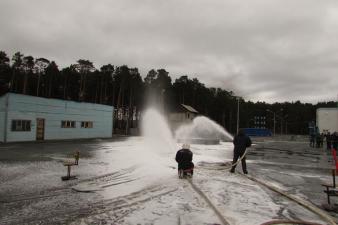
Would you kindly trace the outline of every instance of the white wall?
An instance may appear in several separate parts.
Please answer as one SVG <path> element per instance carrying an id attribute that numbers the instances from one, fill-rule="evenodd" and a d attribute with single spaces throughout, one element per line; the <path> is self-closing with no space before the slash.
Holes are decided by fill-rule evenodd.
<path id="1" fill-rule="evenodd" d="M 6 95 L 4 95 L 0 97 L 0 142 L 4 142 L 4 133 L 5 117 L 6 99 Z"/>
<path id="2" fill-rule="evenodd" d="M 337 131 L 338 133 L 338 108 L 321 108 L 317 109 L 317 125 L 319 129 L 319 132 L 323 132 L 323 130 L 329 130 L 330 133 Z"/>
<path id="3" fill-rule="evenodd" d="M 170 121 L 181 122 L 185 120 L 185 113 L 170 113 L 169 115 L 169 119 Z"/>
<path id="4" fill-rule="evenodd" d="M 101 137 L 112 137 L 112 107 L 103 105 L 87 103 L 82 103 L 53 99 L 41 98 L 16 94 L 10 94 L 8 112 L 8 118 L 7 122 L 8 126 L 7 142 L 20 141 L 32 141 L 36 140 L 36 119 L 41 118 L 45 119 L 45 132 L 44 136 L 45 140 L 60 139 L 92 138 Z M 23 120 L 31 120 L 31 131 L 11 131 L 11 121 L 16 119 Z M 61 121 L 64 120 L 76 121 L 76 128 L 61 128 Z M 81 128 L 81 121 L 93 121 L 93 128 Z"/>

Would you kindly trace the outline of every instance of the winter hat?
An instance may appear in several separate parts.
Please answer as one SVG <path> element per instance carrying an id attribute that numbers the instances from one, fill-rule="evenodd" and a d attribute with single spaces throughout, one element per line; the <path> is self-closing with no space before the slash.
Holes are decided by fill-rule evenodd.
<path id="1" fill-rule="evenodd" d="M 184 143 L 182 146 L 183 149 L 190 149 L 190 144 L 188 144 Z"/>

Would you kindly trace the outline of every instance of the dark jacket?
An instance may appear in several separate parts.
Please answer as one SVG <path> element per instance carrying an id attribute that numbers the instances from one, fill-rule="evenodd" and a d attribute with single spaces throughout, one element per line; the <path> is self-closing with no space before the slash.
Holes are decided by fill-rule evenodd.
<path id="1" fill-rule="evenodd" d="M 252 143 L 250 138 L 244 134 L 239 134 L 235 136 L 233 141 L 234 147 L 234 151 L 240 153 L 244 153 L 247 147 L 250 147 Z"/>
<path id="2" fill-rule="evenodd" d="M 338 150 L 337 147 L 338 149 L 338 135 L 336 131 L 331 137 L 332 147 L 337 150 Z"/>
<path id="3" fill-rule="evenodd" d="M 188 169 L 192 167 L 193 167 L 192 159 L 193 157 L 193 153 L 188 149 L 180 149 L 176 154 L 176 155 L 175 159 L 178 164 L 179 169 Z"/>

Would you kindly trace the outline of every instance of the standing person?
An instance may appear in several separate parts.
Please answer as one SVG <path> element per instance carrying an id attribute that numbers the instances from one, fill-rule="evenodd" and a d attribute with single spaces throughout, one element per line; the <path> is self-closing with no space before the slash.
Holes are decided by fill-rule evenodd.
<path id="1" fill-rule="evenodd" d="M 75 165 L 79 165 L 78 164 L 80 153 L 79 151 L 76 151 L 74 155 L 75 161 Z"/>
<path id="2" fill-rule="evenodd" d="M 327 132 L 326 136 L 327 150 L 331 150 L 331 136 L 330 132 Z"/>
<path id="3" fill-rule="evenodd" d="M 321 133 L 320 136 L 320 147 L 323 148 L 324 137 L 324 133 Z"/>
<path id="4" fill-rule="evenodd" d="M 338 132 L 334 132 L 332 136 L 331 137 L 332 148 L 335 148 L 333 149 L 338 150 Z"/>
<path id="5" fill-rule="evenodd" d="M 316 140 L 316 148 L 320 148 L 321 142 L 321 134 L 319 133 L 317 133 L 315 138 Z"/>
<path id="6" fill-rule="evenodd" d="M 310 136 L 310 147 L 315 147 L 315 137 L 316 137 L 315 133 L 311 133 Z"/>
<path id="7" fill-rule="evenodd" d="M 241 157 L 242 157 L 245 152 L 246 148 L 251 146 L 252 143 L 250 138 L 246 135 L 245 136 L 244 130 L 240 129 L 238 133 L 234 138 L 233 140 L 234 148 L 234 155 L 232 165 L 233 165 L 230 171 L 232 173 L 236 172 L 235 171 L 236 165 L 237 160 Z M 245 155 L 242 159 L 242 169 L 244 174 L 248 174 L 247 168 L 246 165 L 246 159 Z"/>
<path id="8" fill-rule="evenodd" d="M 191 150 L 190 149 L 190 145 L 188 144 L 183 144 L 182 149 L 181 149 L 178 151 L 177 151 L 175 159 L 178 164 L 178 172 L 179 178 L 183 178 L 183 177 L 188 175 L 188 172 L 191 176 L 193 175 L 193 171 L 194 165 L 192 161 L 193 157 L 193 154 Z"/>

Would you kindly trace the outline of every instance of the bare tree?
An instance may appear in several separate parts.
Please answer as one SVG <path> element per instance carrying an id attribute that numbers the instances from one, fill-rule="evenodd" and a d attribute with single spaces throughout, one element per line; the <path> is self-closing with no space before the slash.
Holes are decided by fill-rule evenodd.
<path id="1" fill-rule="evenodd" d="M 0 95 L 4 93 L 9 87 L 11 76 L 9 62 L 10 61 L 7 55 L 4 51 L 0 51 Z"/>
<path id="2" fill-rule="evenodd" d="M 17 92 L 18 90 L 18 83 L 17 74 L 21 72 L 23 69 L 23 54 L 19 53 L 21 52 L 16 52 L 13 56 L 12 58 L 13 62 L 12 69 L 12 75 L 10 85 L 10 91 L 14 91 Z"/>
<path id="3" fill-rule="evenodd" d="M 34 58 L 31 56 L 25 56 L 23 59 L 24 78 L 23 85 L 23 89 L 22 93 L 25 94 L 27 94 L 28 81 L 29 75 L 32 75 L 35 62 L 34 64 Z"/>
<path id="4" fill-rule="evenodd" d="M 39 96 L 39 92 L 40 86 L 41 76 L 44 76 L 46 74 L 46 70 L 50 63 L 49 60 L 48 60 L 44 58 L 39 58 L 35 60 L 34 71 L 37 75 L 38 76 L 37 83 L 36 96 Z"/>
<path id="5" fill-rule="evenodd" d="M 100 89 L 100 103 L 107 103 L 107 92 L 108 84 L 111 83 L 113 87 L 112 92 L 114 92 L 114 85 L 113 78 L 114 70 L 114 66 L 110 64 L 106 64 L 108 65 L 103 65 L 100 69 L 102 74 L 101 78 Z M 114 99 L 112 102 L 112 106 L 114 102 L 113 103 Z"/>
<path id="6" fill-rule="evenodd" d="M 48 81 L 47 92 L 47 96 L 50 97 L 52 96 L 53 84 L 53 80 L 54 80 L 56 75 L 59 74 L 59 70 L 58 67 L 54 61 L 52 61 L 48 66 L 46 69 L 46 76 Z"/>
<path id="7" fill-rule="evenodd" d="M 88 60 L 85 60 L 81 59 L 77 61 L 79 63 L 74 65 L 75 70 L 80 74 L 80 84 L 79 95 L 79 99 L 80 101 L 84 100 L 86 92 L 86 88 L 87 76 L 90 72 L 94 72 L 95 70 L 95 68 L 92 62 Z"/>

